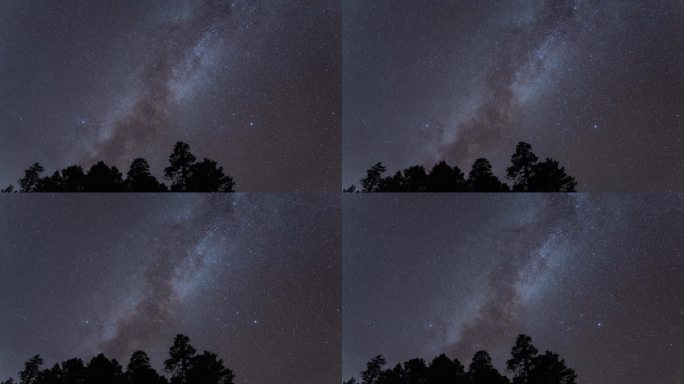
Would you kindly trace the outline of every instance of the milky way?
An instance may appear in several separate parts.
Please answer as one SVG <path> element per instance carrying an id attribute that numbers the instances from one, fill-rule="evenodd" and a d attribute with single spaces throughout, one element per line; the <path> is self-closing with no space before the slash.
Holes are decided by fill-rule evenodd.
<path id="1" fill-rule="evenodd" d="M 530 142 L 539 157 L 559 160 L 578 181 L 580 191 L 681 191 L 684 172 L 681 164 L 684 93 L 684 30 L 680 21 L 684 13 L 684 3 L 673 1 L 607 1 L 573 0 L 532 2 L 456 1 L 349 1 L 343 3 L 343 185 L 357 183 L 369 166 L 380 160 L 392 171 L 418 163 L 430 166 L 439 160 L 447 160 L 467 172 L 477 157 L 487 157 L 501 178 L 518 141 Z"/>
<path id="2" fill-rule="evenodd" d="M 77 162 L 86 166 L 103 159 L 125 171 L 133 158 L 142 156 L 150 162 L 153 171 L 159 178 L 176 141 L 187 141 L 198 158 L 208 157 L 217 160 L 236 180 L 239 191 L 323 191 L 339 189 L 340 160 L 339 127 L 340 110 L 339 7 L 336 1 L 243 1 L 239 0 L 82 2 L 11 1 L 0 4 L 0 143 L 1 184 L 15 183 L 26 166 L 39 161 L 49 172 Z"/>
<path id="3" fill-rule="evenodd" d="M 683 195 L 625 195 L 532 196 L 521 198 L 504 195 L 397 197 L 368 198 L 351 196 L 344 199 L 343 210 L 343 378 L 358 374 L 371 357 L 383 353 L 390 366 L 412 357 L 430 358 L 444 352 L 468 365 L 474 352 L 482 348 L 490 352 L 498 368 L 502 370 L 518 333 L 530 334 L 539 349 L 556 351 L 577 371 L 579 383 L 675 383 L 682 374 L 680 361 L 684 351 L 684 292 L 682 251 L 684 203 Z"/>
<path id="4" fill-rule="evenodd" d="M 299 195 L 271 195 L 255 196 L 238 194 L 232 197 L 171 196 L 21 197 L 1 201 L 2 208 L 0 266 L 0 309 L 0 377 L 15 376 L 28 357 L 40 353 L 48 366 L 71 357 L 89 358 L 102 351 L 125 365 L 133 351 L 143 349 L 150 354 L 154 366 L 159 370 L 176 333 L 187 334 L 197 349 L 217 352 L 237 375 L 237 383 L 310 383 L 335 382 L 340 374 L 339 205 L 335 196 Z"/>

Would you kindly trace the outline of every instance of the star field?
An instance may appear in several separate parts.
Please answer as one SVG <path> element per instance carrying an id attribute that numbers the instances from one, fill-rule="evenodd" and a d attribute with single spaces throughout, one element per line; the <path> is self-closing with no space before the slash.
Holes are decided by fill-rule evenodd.
<path id="1" fill-rule="evenodd" d="M 330 191 L 339 189 L 339 118 L 340 114 L 339 11 L 335 1 L 249 1 L 235 0 L 131 1 L 109 2 L 73 0 L 64 2 L 10 0 L 0 4 L 0 143 L 1 184 L 15 183 L 29 165 L 40 161 L 49 173 L 75 163 L 88 166 L 101 159 L 126 171 L 132 158 L 143 157 L 149 161 L 153 172 L 159 178 L 176 141 L 188 142 L 196 156 L 216 159 L 237 182 L 240 191 Z"/>
<path id="2" fill-rule="evenodd" d="M 339 300 L 339 220 L 337 200 L 321 195 L 271 195 L 255 196 L 238 194 L 233 197 L 135 196 L 21 197 L 0 201 L 2 208 L 0 266 L 0 324 L 0 378 L 16 374 L 28 357 L 40 353 L 48 366 L 71 357 L 88 359 L 101 351 L 125 364 L 133 351 L 142 349 L 149 353 L 153 364 L 160 372 L 173 338 L 178 332 L 189 336 L 196 349 L 216 352 L 237 375 L 236 383 L 308 383 L 335 382 L 339 376 Z"/>
<path id="3" fill-rule="evenodd" d="M 357 377 L 371 357 L 382 354 L 390 366 L 414 357 L 431 358 L 445 352 L 467 366 L 476 350 L 488 350 L 501 373 L 517 334 L 530 334 L 537 349 L 556 351 L 577 374 L 579 384 L 680 384 L 684 377 L 684 91 L 684 0 L 412 0 L 0 0 L 0 188 L 15 184 L 29 165 L 39 161 L 48 174 L 73 164 L 88 167 L 100 159 L 126 173 L 133 158 L 144 157 L 160 182 L 176 141 L 187 142 L 196 159 L 213 158 L 235 179 L 235 194 L 1 194 L 0 211 L 0 382 L 17 373 L 28 358 L 40 353 L 47 368 L 72 356 L 86 360 L 101 352 L 125 365 L 134 351 L 145 350 L 160 373 L 175 334 L 186 334 L 196 349 L 217 352 L 241 384 L 326 384 Z M 579 194 L 341 194 L 341 188 L 358 183 L 369 167 L 381 160 L 390 174 L 418 163 L 428 167 L 444 159 L 467 174 L 475 159 L 486 156 L 500 180 L 519 141 L 529 142 L 538 158 L 558 160 L 577 181 Z"/>
<path id="4" fill-rule="evenodd" d="M 539 157 L 557 159 L 577 180 L 581 191 L 681 191 L 684 186 L 682 130 L 684 97 L 684 32 L 682 20 L 684 5 L 681 1 L 600 1 L 573 0 L 533 2 L 455 1 L 373 1 L 351 0 L 343 2 L 343 186 L 358 182 L 370 165 L 382 160 L 391 173 L 415 164 L 430 166 L 444 159 L 468 172 L 475 158 L 486 156 L 501 179 L 518 141 L 529 142 Z"/>
<path id="5" fill-rule="evenodd" d="M 566 196 L 541 195 L 522 197 L 503 195 L 438 196 L 366 198 L 351 195 L 343 201 L 343 378 L 356 377 L 373 355 L 384 354 L 390 367 L 415 356 L 429 359 L 445 352 L 467 366 L 476 350 L 487 349 L 502 372 L 517 334 L 530 334 L 539 349 L 557 351 L 578 374 L 578 383 L 673 383 L 682 377 L 681 357 L 684 353 L 684 291 L 682 251 L 684 202 L 681 195 L 576 195 Z"/>

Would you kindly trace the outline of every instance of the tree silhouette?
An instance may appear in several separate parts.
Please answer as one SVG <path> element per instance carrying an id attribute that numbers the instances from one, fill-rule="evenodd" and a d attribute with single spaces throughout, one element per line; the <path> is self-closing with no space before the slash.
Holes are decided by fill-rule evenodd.
<path id="1" fill-rule="evenodd" d="M 490 355 L 485 351 L 478 351 L 474 355 L 467 374 L 472 384 L 503 384 L 510 383 L 508 379 L 500 374 L 493 365 Z"/>
<path id="2" fill-rule="evenodd" d="M 202 352 L 204 353 L 192 357 L 190 361 L 190 366 L 187 372 L 187 382 L 194 384 L 233 384 L 234 375 L 232 371 L 224 366 L 222 360 L 218 359 L 217 355 L 207 351 Z"/>
<path id="3" fill-rule="evenodd" d="M 414 358 L 407 361 L 403 363 L 403 371 L 405 380 L 410 383 L 425 383 L 425 380 L 428 375 L 428 370 L 427 366 L 425 362 L 422 358 Z"/>
<path id="4" fill-rule="evenodd" d="M 136 351 L 132 355 L 124 373 L 121 365 L 114 359 L 109 359 L 105 355 L 100 354 L 92 358 L 86 366 L 81 359 L 69 359 L 48 369 L 41 369 L 44 360 L 38 355 L 34 356 L 25 363 L 23 368 L 19 373 L 19 384 L 168 384 L 166 377 L 159 375 L 151 365 L 148 355 L 143 351 Z M 171 382 L 193 384 L 233 384 L 234 376 L 233 371 L 226 367 L 221 359 L 214 353 L 207 351 L 197 355 L 186 336 L 178 335 L 169 351 L 170 357 L 164 364 L 173 375 Z M 0 384 L 15 384 L 14 378 L 10 378 Z"/>
<path id="5" fill-rule="evenodd" d="M 35 163 L 24 171 L 24 176 L 19 180 L 20 192 L 163 192 L 169 189 L 164 183 L 158 181 L 151 172 L 148 162 L 142 158 L 137 158 L 132 161 L 125 180 L 119 170 L 114 166 L 110 166 L 101 161 L 91 166 L 87 172 L 80 166 L 70 166 L 45 177 L 40 177 L 44 169 L 39 163 Z M 189 150 L 189 144 L 178 142 L 175 146 L 172 154 L 169 159 L 170 164 L 165 170 L 165 174 L 172 182 L 171 190 L 175 192 L 232 192 L 235 185 L 234 179 L 224 173 L 223 169 L 216 161 L 206 158 L 202 162 L 196 163 L 196 158 Z M 14 191 L 14 187 L 10 185 L 0 191 L 5 193 Z"/>
<path id="6" fill-rule="evenodd" d="M 533 175 L 529 184 L 529 190 L 536 192 L 575 192 L 576 183 L 575 179 L 567 174 L 564 167 L 560 167 L 558 162 L 547 158 L 545 162 L 541 163 L 535 164 L 533 168 Z"/>
<path id="7" fill-rule="evenodd" d="M 172 181 L 171 191 L 187 191 L 188 182 L 190 177 L 192 165 L 196 162 L 196 157 L 190 152 L 188 143 L 177 142 L 172 153 L 169 158 L 170 165 L 164 170 L 166 178 Z"/>
<path id="8" fill-rule="evenodd" d="M 86 174 L 81 166 L 69 166 L 61 171 L 61 176 L 63 184 L 62 190 L 65 192 L 82 192 L 86 191 Z"/>
<path id="9" fill-rule="evenodd" d="M 190 175 L 187 181 L 186 190 L 192 192 L 233 192 L 234 180 L 230 177 L 225 175 L 222 168 L 215 161 L 205 158 L 202 162 L 193 164 L 190 169 Z"/>
<path id="10" fill-rule="evenodd" d="M 40 174 L 45 170 L 39 163 L 35 163 L 26 170 L 23 178 L 19 179 L 20 191 L 23 192 L 30 192 L 34 190 L 38 183 L 40 178 Z"/>
<path id="11" fill-rule="evenodd" d="M 125 374 L 127 384 L 163 384 L 167 381 L 155 371 L 151 366 L 149 356 L 143 351 L 137 351 L 132 354 Z"/>
<path id="12" fill-rule="evenodd" d="M 187 379 L 192 359 L 195 356 L 196 350 L 190 345 L 190 341 L 188 337 L 180 334 L 175 337 L 172 347 L 171 345 L 169 352 L 170 358 L 164 361 L 164 366 L 167 372 L 171 373 L 171 383 L 176 384 L 184 384 L 188 383 Z"/>
<path id="13" fill-rule="evenodd" d="M 361 374 L 362 384 L 375 384 L 377 379 L 379 378 L 382 371 L 382 368 L 386 362 L 384 358 L 380 355 L 378 355 L 369 362 L 368 361 L 366 369 Z"/>
<path id="14" fill-rule="evenodd" d="M 126 181 L 125 179 L 126 190 L 132 192 L 163 192 L 168 190 L 165 185 L 157 181 L 157 179 L 151 174 L 148 162 L 142 158 L 137 158 L 132 161 L 129 171 L 128 170 Z"/>
<path id="15" fill-rule="evenodd" d="M 403 174 L 405 181 L 405 192 L 424 192 L 428 191 L 427 188 L 428 174 L 423 166 L 412 166 L 406 169 L 405 169 Z"/>
<path id="16" fill-rule="evenodd" d="M 378 162 L 370 168 L 367 172 L 367 177 L 361 180 L 362 192 L 376 192 L 377 188 L 380 183 L 382 176 L 386 169 L 382 163 Z"/>
<path id="17" fill-rule="evenodd" d="M 510 190 L 508 186 L 504 183 L 503 183 L 493 174 L 490 162 L 484 158 L 480 158 L 475 161 L 469 174 L 468 182 L 468 190 L 474 192 L 506 192 Z"/>
<path id="18" fill-rule="evenodd" d="M 35 187 L 34 186 L 34 191 L 37 192 L 62 191 L 63 181 L 61 174 L 57 170 L 50 176 L 45 177 L 39 179 Z"/>
<path id="19" fill-rule="evenodd" d="M 529 374 L 533 367 L 534 362 L 537 355 L 538 351 L 531 343 L 531 337 L 524 335 L 519 335 L 511 352 L 511 358 L 506 363 L 506 368 L 514 374 L 513 381 L 514 384 L 529 384 Z"/>
<path id="20" fill-rule="evenodd" d="M 547 350 L 546 353 L 535 358 L 533 366 L 529 374 L 529 383 L 534 384 L 575 384 L 576 377 L 577 377 L 574 371 L 566 366 L 564 360 L 560 359 L 558 355 Z"/>
<path id="21" fill-rule="evenodd" d="M 124 384 L 124 376 L 121 365 L 114 359 L 109 359 L 102 354 L 99 354 L 90 361 L 86 369 L 84 384 Z"/>
<path id="22" fill-rule="evenodd" d="M 39 377 L 40 372 L 40 368 L 43 363 L 43 359 L 39 355 L 35 355 L 25 363 L 24 368 L 19 374 L 20 384 L 35 384 Z"/>
<path id="23" fill-rule="evenodd" d="M 397 364 L 393 369 L 388 369 L 380 372 L 378 376 L 377 380 L 375 380 L 375 384 L 392 384 L 405 382 L 405 373 L 404 369 L 401 364 Z"/>
<path id="24" fill-rule="evenodd" d="M 110 167 L 102 161 L 100 161 L 91 167 L 86 176 L 85 185 L 85 189 L 90 192 L 119 192 L 124 191 L 124 184 L 121 172 L 114 166 Z"/>
<path id="25" fill-rule="evenodd" d="M 40 372 L 38 378 L 36 382 L 42 384 L 62 384 L 61 378 L 63 374 L 62 370 L 58 364 L 54 364 L 53 368 L 44 370 Z"/>
<path id="26" fill-rule="evenodd" d="M 460 192 L 467 191 L 467 188 L 463 172 L 456 166 L 452 167 L 444 161 L 434 165 L 428 176 L 427 185 L 426 189 L 432 192 Z"/>
<path id="27" fill-rule="evenodd" d="M 447 162 L 442 161 L 433 166 L 429 172 L 421 165 L 410 166 L 402 171 L 397 171 L 393 176 L 383 177 L 386 169 L 380 161 L 366 171 L 366 177 L 361 180 L 362 192 L 506 192 L 511 191 L 510 187 L 495 176 L 490 162 L 484 158 L 478 158 L 473 165 L 466 181 L 458 166 L 450 166 Z M 548 158 L 542 163 L 537 163 L 538 157 L 531 151 L 531 145 L 524 142 L 519 142 L 511 159 L 512 165 L 507 168 L 507 176 L 513 183 L 513 192 L 575 192 L 576 182 L 574 178 L 566 173 L 565 168 L 560 166 L 558 162 Z M 357 192 L 356 186 L 352 185 L 343 192 Z"/>
<path id="28" fill-rule="evenodd" d="M 62 375 L 61 379 L 62 379 L 63 384 L 82 384 L 85 382 L 86 372 L 86 368 L 82 360 L 77 358 L 73 358 L 65 361 L 61 364 Z"/>
<path id="29" fill-rule="evenodd" d="M 511 158 L 512 165 L 506 169 L 508 178 L 514 181 L 513 189 L 514 191 L 523 192 L 529 191 L 529 186 L 533 173 L 533 167 L 539 158 L 531 151 L 531 145 L 524 142 L 519 142 L 514 153 Z"/>
<path id="30" fill-rule="evenodd" d="M 433 359 L 429 367 L 427 378 L 427 382 L 435 384 L 467 384 L 466 378 L 466 374 L 464 370 L 464 366 L 456 359 L 451 359 L 444 354 L 442 354 Z"/>
<path id="31" fill-rule="evenodd" d="M 361 372 L 362 384 L 510 384 L 509 378 L 500 373 L 494 366 L 490 355 L 485 351 L 478 351 L 474 355 L 466 373 L 462 364 L 456 359 L 451 359 L 444 354 L 436 356 L 428 366 L 423 359 L 417 358 L 411 359 L 390 369 L 383 369 L 386 361 L 380 354 L 366 364 L 366 369 Z M 524 335 L 520 335 L 511 351 L 511 358 L 507 362 L 507 369 L 514 374 L 513 384 L 575 384 L 576 375 L 574 371 L 566 366 L 564 361 L 556 354 L 548 351 L 542 355 L 538 355 L 537 349 L 531 344 L 531 337 Z M 355 378 L 351 378 L 343 384 L 356 384 Z"/>
<path id="32" fill-rule="evenodd" d="M 342 191 L 345 193 L 354 193 L 358 192 L 356 186 L 352 184 L 347 188 Z M 11 184 L 6 190 L 2 190 L 2 192 L 11 192 L 13 191 L 13 187 Z"/>
<path id="33" fill-rule="evenodd" d="M 375 191 L 378 192 L 406 192 L 406 181 L 402 173 L 399 170 L 394 176 L 383 178 L 381 178 Z"/>

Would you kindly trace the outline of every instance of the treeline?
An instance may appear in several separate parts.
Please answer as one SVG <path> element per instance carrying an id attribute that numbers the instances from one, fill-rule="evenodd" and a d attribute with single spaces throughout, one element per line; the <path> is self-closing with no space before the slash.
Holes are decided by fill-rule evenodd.
<path id="1" fill-rule="evenodd" d="M 511 158 L 511 166 L 507 168 L 507 177 L 512 183 L 512 187 L 498 179 L 493 173 L 491 164 L 486 158 L 480 158 L 475 161 L 467 178 L 457 166 L 450 166 L 447 162 L 443 161 L 435 165 L 429 171 L 421 165 L 412 166 L 402 171 L 398 171 L 392 176 L 383 176 L 386 170 L 385 166 L 379 161 L 366 172 L 366 177 L 361 180 L 361 192 L 516 192 L 575 192 L 576 182 L 557 161 L 548 158 L 543 162 L 539 162 L 537 156 L 532 152 L 530 143 L 520 142 Z M 348 187 L 344 192 L 357 192 L 356 185 Z"/>
<path id="2" fill-rule="evenodd" d="M 216 354 L 206 351 L 200 354 L 193 348 L 188 337 L 183 335 L 177 335 L 169 351 L 169 357 L 164 363 L 165 371 L 170 375 L 170 379 L 157 373 L 155 369 L 151 366 L 149 356 L 143 351 L 137 351 L 133 353 L 125 370 L 115 359 L 110 359 L 101 354 L 94 357 L 86 364 L 80 359 L 76 358 L 69 359 L 59 364 L 55 364 L 52 368 L 42 369 L 43 360 L 38 354 L 26 362 L 23 369 L 18 374 L 19 379 L 18 384 L 188 384 L 233 384 L 234 375 L 231 369 L 225 367 L 222 360 L 218 358 Z M 14 378 L 10 378 L 0 384 L 15 384 Z"/>
<path id="3" fill-rule="evenodd" d="M 115 166 L 109 166 L 102 161 L 91 166 L 87 171 L 78 165 L 70 166 L 49 176 L 41 176 L 44 171 L 42 164 L 36 163 L 24 171 L 24 177 L 18 180 L 20 192 L 164 192 L 168 191 L 177 192 L 232 192 L 235 183 L 232 177 L 224 174 L 223 169 L 217 162 L 206 158 L 200 163 L 191 152 L 188 143 L 178 142 L 169 158 L 169 166 L 164 169 L 165 178 L 171 182 L 170 187 L 159 181 L 152 175 L 148 162 L 142 158 L 133 159 L 125 178 Z M 14 186 L 5 187 L 1 192 L 15 192 Z"/>
<path id="4" fill-rule="evenodd" d="M 414 358 L 392 368 L 384 368 L 386 361 L 380 354 L 367 363 L 366 369 L 361 374 L 361 384 L 540 384 L 575 384 L 576 376 L 574 371 L 566 366 L 565 361 L 553 352 L 547 351 L 542 354 L 532 345 L 531 338 L 525 335 L 519 335 L 511 352 L 511 357 L 506 363 L 507 371 L 511 374 L 512 380 L 500 373 L 493 365 L 490 355 L 485 351 L 477 351 L 467 369 L 456 359 L 451 359 L 444 354 L 433 359 L 429 364 L 420 358 Z M 357 384 L 356 378 L 352 378 L 342 384 Z"/>

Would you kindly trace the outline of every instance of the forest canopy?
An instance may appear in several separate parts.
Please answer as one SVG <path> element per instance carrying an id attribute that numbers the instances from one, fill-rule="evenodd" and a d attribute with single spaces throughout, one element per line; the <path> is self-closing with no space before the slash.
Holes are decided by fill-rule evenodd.
<path id="1" fill-rule="evenodd" d="M 169 356 L 164 362 L 164 368 L 169 377 L 159 374 L 151 365 L 149 357 L 144 351 L 137 351 L 133 353 L 125 369 L 116 359 L 109 359 L 103 354 L 99 354 L 86 363 L 78 358 L 71 358 L 50 368 L 41 368 L 44 362 L 40 355 L 35 355 L 26 362 L 23 369 L 18 372 L 18 382 L 11 378 L 0 384 L 191 384 L 233 384 L 235 376 L 232 370 L 224 366 L 223 361 L 214 353 L 207 351 L 199 353 L 192 346 L 188 337 L 180 334 L 175 337 L 173 344 L 169 350 Z"/>
<path id="2" fill-rule="evenodd" d="M 511 164 L 506 170 L 507 179 L 512 182 L 512 187 L 500 180 L 494 175 L 490 162 L 485 158 L 480 158 L 475 160 L 467 177 L 457 166 L 451 166 L 445 161 L 441 161 L 428 170 L 423 165 L 415 165 L 398 172 L 391 176 L 384 176 L 386 169 L 382 162 L 378 162 L 366 171 L 366 177 L 361 180 L 361 192 L 512 192 L 575 192 L 577 183 L 573 177 L 567 174 L 564 167 L 560 166 L 559 162 L 548 158 L 542 163 L 532 151 L 531 144 L 520 142 L 511 158 Z M 344 192 L 357 192 L 357 187 L 353 184 Z"/>
<path id="3" fill-rule="evenodd" d="M 24 176 L 18 180 L 19 192 L 165 192 L 169 191 L 176 192 L 232 192 L 235 185 L 233 178 L 224 173 L 223 169 L 216 161 L 206 158 L 198 162 L 196 157 L 190 151 L 188 143 L 177 142 L 172 153 L 169 157 L 169 164 L 164 170 L 165 178 L 171 183 L 169 187 L 159 180 L 151 173 L 149 164 L 144 158 L 137 158 L 132 161 L 130 167 L 125 176 L 114 166 L 110 166 L 101 161 L 93 165 L 87 170 L 77 165 L 69 166 L 48 176 L 42 176 L 44 169 L 40 163 L 35 163 L 24 171 Z M 10 185 L 1 192 L 15 192 L 15 187 Z"/>
<path id="4" fill-rule="evenodd" d="M 381 355 L 377 355 L 368 362 L 365 370 L 360 373 L 361 381 L 357 382 L 356 378 L 351 378 L 342 384 L 524 384 L 574 384 L 577 376 L 574 370 L 567 367 L 564 360 L 560 358 L 558 354 L 548 351 L 542 354 L 533 346 L 531 337 L 524 335 L 519 335 L 511 351 L 510 359 L 506 361 L 506 368 L 511 378 L 501 374 L 494 366 L 490 354 L 484 350 L 476 352 L 467 368 L 457 359 L 452 359 L 444 354 L 437 356 L 428 363 L 423 358 L 414 358 L 389 368 L 385 368 L 386 361 Z"/>

